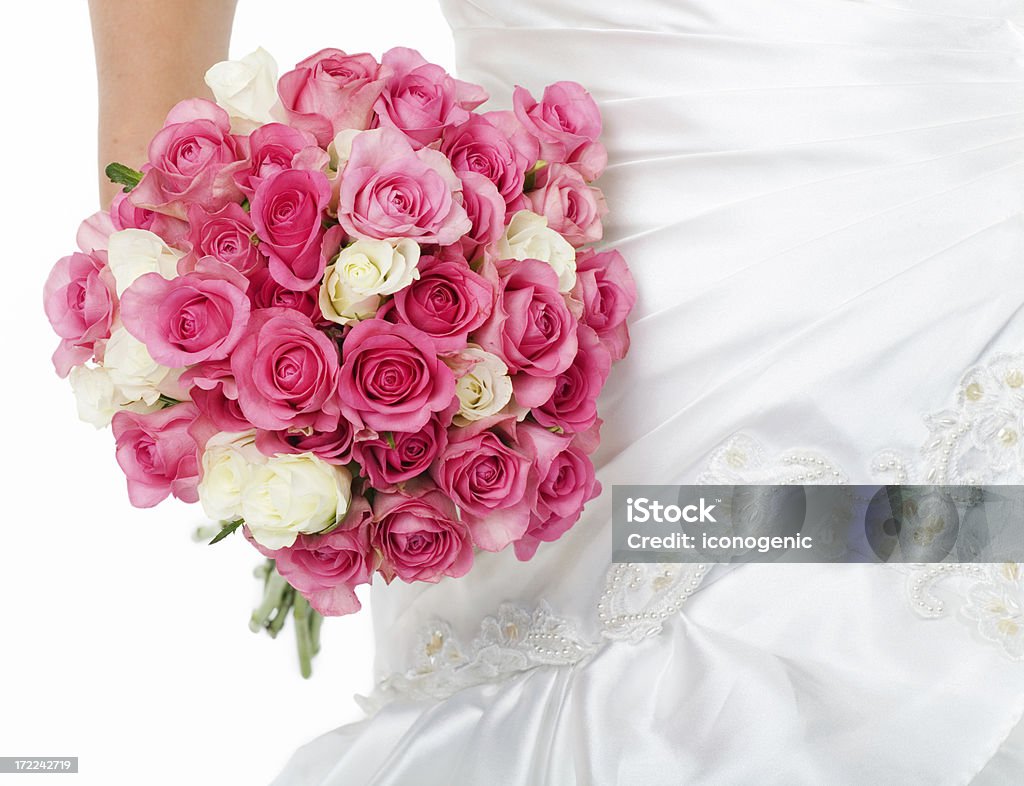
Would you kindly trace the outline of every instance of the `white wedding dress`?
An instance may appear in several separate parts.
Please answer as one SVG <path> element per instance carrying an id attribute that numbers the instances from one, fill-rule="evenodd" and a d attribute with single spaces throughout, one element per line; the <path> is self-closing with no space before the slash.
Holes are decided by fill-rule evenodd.
<path id="1" fill-rule="evenodd" d="M 297 751 L 276 785 L 475 786 L 743 784 L 1024 784 L 1024 570 L 1015 564 L 954 567 L 863 564 L 704 566 L 611 564 L 610 499 L 613 483 L 869 482 L 1024 483 L 1024 0 L 442 0 L 456 39 L 459 76 L 485 85 L 495 107 L 509 107 L 514 83 L 538 91 L 559 78 L 581 81 L 601 103 L 610 165 L 600 182 L 611 208 L 605 241 L 625 254 L 640 288 L 630 356 L 615 368 L 601 405 L 605 423 L 597 464 L 605 490 L 568 534 L 522 564 L 510 552 L 480 555 L 470 576 L 433 585 L 374 585 L 378 683 L 365 720 L 330 732 Z"/>

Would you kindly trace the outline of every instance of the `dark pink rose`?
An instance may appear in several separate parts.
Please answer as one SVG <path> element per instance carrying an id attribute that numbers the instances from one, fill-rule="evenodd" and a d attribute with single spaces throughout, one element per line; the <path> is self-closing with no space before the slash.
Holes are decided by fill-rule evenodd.
<path id="1" fill-rule="evenodd" d="M 52 269 L 44 286 L 44 308 L 47 317 L 61 341 L 52 358 L 55 369 L 61 377 L 66 377 L 73 366 L 82 364 L 93 356 L 95 342 L 109 337 L 112 324 L 117 308 L 113 276 L 102 257 L 104 252 L 89 254 L 77 252 L 59 260 Z"/>
<path id="2" fill-rule="evenodd" d="M 379 128 L 359 134 L 353 142 L 350 156 L 342 174 L 339 196 L 338 219 L 345 231 L 355 237 L 378 239 L 405 237 L 424 243 L 447 245 L 455 242 L 472 227 L 461 202 L 462 185 L 443 154 L 427 147 L 415 152 L 403 134 L 391 128 Z"/>
<path id="3" fill-rule="evenodd" d="M 190 503 L 198 501 L 199 458 L 197 445 L 189 430 L 198 413 L 194 404 L 186 401 L 149 414 L 139 414 L 124 410 L 115 414 L 112 421 L 113 434 L 116 440 L 116 459 L 127 479 L 128 493 L 131 504 L 137 507 L 152 507 L 170 495 Z"/>
<path id="4" fill-rule="evenodd" d="M 390 323 L 376 318 L 358 323 L 347 335 L 343 347 L 344 357 L 339 380 L 340 399 L 345 416 L 354 423 L 362 423 L 376 431 L 417 431 L 425 426 L 433 413 L 448 410 L 456 394 L 454 374 L 440 359 L 436 345 L 428 335 L 408 325 Z"/>
<path id="5" fill-rule="evenodd" d="M 535 407 L 549 399 L 554 390 L 556 377 L 568 368 L 577 352 L 577 324 L 558 288 L 558 277 L 550 265 L 537 260 L 527 259 L 521 261 L 503 260 L 493 265 L 485 262 L 485 268 L 498 276 L 498 288 L 495 306 L 488 321 L 471 336 L 482 348 L 501 357 L 514 375 L 516 401 L 523 407 Z"/>
<path id="6" fill-rule="evenodd" d="M 555 390 L 548 401 L 532 410 L 533 417 L 543 426 L 560 428 L 567 433 L 572 434 L 588 430 L 597 420 L 597 401 L 609 374 L 612 360 L 608 350 L 603 346 L 595 332 L 584 324 L 578 327 L 579 349 L 573 363 L 556 378 Z"/>
<path id="7" fill-rule="evenodd" d="M 326 534 L 300 534 L 292 546 L 275 550 L 263 548 L 247 533 L 250 541 L 265 556 L 274 560 L 277 572 L 307 600 L 314 609 L 325 616 L 341 616 L 359 611 L 361 605 L 354 591 L 355 586 L 370 583 L 377 559 L 370 542 L 371 510 L 366 498 L 354 496 L 348 512 L 339 527 Z"/>
<path id="8" fill-rule="evenodd" d="M 255 442 L 258 450 L 265 455 L 312 453 L 328 463 L 343 465 L 352 461 L 356 430 L 347 420 L 341 419 L 336 429 L 329 432 L 310 431 L 306 429 L 299 429 L 276 431 L 257 430 Z"/>
<path id="9" fill-rule="evenodd" d="M 513 139 L 495 124 L 507 125 L 509 116 L 512 123 L 519 124 L 511 114 L 489 113 L 485 115 L 473 115 L 465 122 L 455 127 L 446 128 L 442 137 L 440 150 L 449 158 L 456 173 L 461 176 L 471 172 L 485 177 L 494 183 L 505 202 L 510 203 L 522 195 L 526 171 L 536 162 L 539 149 L 537 142 L 529 136 L 519 132 Z"/>
<path id="10" fill-rule="evenodd" d="M 248 137 L 249 155 L 244 165 L 234 171 L 233 177 L 240 190 L 251 200 L 260 182 L 282 170 L 305 167 L 294 167 L 294 161 L 297 155 L 306 148 L 317 145 L 315 137 L 307 132 L 279 123 L 269 123 L 255 129 Z"/>
<path id="11" fill-rule="evenodd" d="M 598 188 L 588 185 L 577 170 L 565 164 L 550 164 L 539 171 L 535 183 L 535 189 L 527 195 L 533 212 L 543 215 L 547 218 L 549 227 L 563 235 L 573 246 L 577 247 L 600 240 L 603 234 L 602 218 L 608 211 L 603 194 Z"/>
<path id="12" fill-rule="evenodd" d="M 469 526 L 475 545 L 487 551 L 499 551 L 511 542 L 522 537 L 529 525 L 536 489 L 536 479 L 531 479 L 533 460 L 529 445 L 525 449 L 517 444 L 514 418 L 495 417 L 474 422 L 465 427 L 449 429 L 449 443 L 431 468 L 431 474 L 437 484 L 458 506 L 463 520 Z"/>
<path id="13" fill-rule="evenodd" d="M 494 288 L 491 283 L 472 270 L 462 257 L 448 255 L 447 257 L 429 256 L 421 257 L 418 267 L 420 274 L 419 278 L 395 294 L 393 299 L 377 314 L 388 320 L 408 324 L 433 337 L 439 352 L 452 352 L 466 347 L 468 333 L 481 325 L 490 315 L 494 299 Z"/>
<path id="14" fill-rule="evenodd" d="M 399 47 L 386 51 L 381 60 L 387 75 L 384 89 L 373 106 L 382 126 L 391 126 L 403 132 L 416 147 L 426 146 L 437 140 L 446 128 L 462 123 L 469 119 L 471 111 L 488 99 L 487 93 L 480 86 L 455 79 L 439 66 L 428 62 L 415 50 Z"/>
<path id="15" fill-rule="evenodd" d="M 196 263 L 204 257 L 211 257 L 247 276 L 266 264 L 266 259 L 255 244 L 255 230 L 248 213 L 239 204 L 231 203 L 215 213 L 209 213 L 196 205 L 188 209 L 189 223 L 188 241 L 191 246 L 191 252 L 178 263 L 178 273 L 185 273 L 195 269 Z"/>
<path id="16" fill-rule="evenodd" d="M 524 561 L 532 558 L 541 542 L 551 542 L 557 540 L 577 522 L 586 503 L 597 496 L 601 490 L 600 483 L 596 480 L 593 464 L 586 454 L 577 447 L 571 445 L 559 451 L 545 466 L 538 487 L 537 496 L 529 527 L 524 535 L 513 544 L 517 558 Z"/>
<path id="17" fill-rule="evenodd" d="M 270 308 L 253 311 L 245 334 L 231 355 L 231 370 L 238 388 L 239 404 L 247 420 L 259 429 L 274 430 L 310 427 L 318 431 L 332 431 L 338 427 L 340 412 L 338 400 L 338 349 L 335 343 L 313 325 L 309 318 L 292 309 Z"/>
<path id="18" fill-rule="evenodd" d="M 317 295 L 316 290 L 299 291 L 286 288 L 279 283 L 271 276 L 268 268 L 262 268 L 255 271 L 250 277 L 250 287 L 248 291 L 254 307 L 260 309 L 277 307 L 293 309 L 315 321 L 319 321 L 322 317 L 317 302 Z"/>
<path id="19" fill-rule="evenodd" d="M 514 92 L 513 101 L 515 115 L 522 124 L 540 143 L 540 158 L 550 163 L 566 163 L 575 165 L 586 180 L 591 181 L 601 175 L 608 156 L 598 140 L 603 129 L 600 112 L 592 96 L 579 83 L 564 81 L 547 86 L 539 103 L 525 88 L 517 87 Z"/>
<path id="20" fill-rule="evenodd" d="M 629 347 L 629 336 L 626 320 L 637 300 L 636 286 L 624 259 L 618 251 L 612 250 L 596 253 L 588 249 L 577 255 L 577 282 L 572 295 L 583 304 L 583 323 L 594 329 L 614 361 L 624 357 Z"/>
<path id="21" fill-rule="evenodd" d="M 241 195 L 231 176 L 231 165 L 241 158 L 237 141 L 230 135 L 230 119 L 225 111 L 212 102 L 202 99 L 190 99 L 177 104 L 168 114 L 162 129 L 149 145 L 149 162 L 143 168 L 144 175 L 140 183 L 130 192 L 130 201 L 137 206 L 185 219 L 187 205 L 196 204 L 213 213 L 229 202 L 241 201 Z"/>
<path id="22" fill-rule="evenodd" d="M 382 559 L 379 570 L 388 583 L 396 576 L 406 582 L 420 581 L 437 582 L 443 576 L 459 577 L 469 572 L 473 559 L 472 541 L 467 527 L 460 520 L 451 499 L 428 482 L 408 485 L 402 492 L 391 494 L 376 494 L 373 503 L 374 522 L 372 526 L 371 543 Z"/>
<path id="23" fill-rule="evenodd" d="M 375 490 L 393 492 L 399 485 L 427 472 L 432 462 L 447 444 L 447 429 L 453 413 L 449 411 L 446 415 L 432 417 L 422 429 L 414 432 L 389 432 L 385 435 L 356 443 L 354 447 L 354 456 L 360 467 L 361 474 L 367 478 Z"/>
<path id="24" fill-rule="evenodd" d="M 237 386 L 231 373 L 227 358 L 198 364 L 186 370 L 180 377 L 180 383 L 188 392 L 191 399 L 196 406 L 201 418 L 213 426 L 212 431 L 238 432 L 250 430 L 252 426 L 245 417 L 238 403 Z"/>
<path id="25" fill-rule="evenodd" d="M 475 173 L 465 173 L 460 176 L 462 181 L 464 206 L 472 227 L 461 240 L 463 252 L 467 258 L 472 259 L 486 246 L 498 240 L 505 228 L 506 204 L 494 184 L 483 175 Z"/>
<path id="26" fill-rule="evenodd" d="M 149 353 L 157 362 L 170 367 L 179 368 L 209 360 L 217 360 L 227 357 L 246 330 L 251 308 L 246 292 L 248 281 L 235 269 L 209 258 L 199 260 L 194 272 L 168 280 L 158 273 L 148 273 L 138 278 L 123 292 L 121 302 L 121 317 L 127 330 L 145 344 Z"/>
<path id="27" fill-rule="evenodd" d="M 326 147 L 336 133 L 345 129 L 365 129 L 370 127 L 374 104 L 384 87 L 381 68 L 371 54 L 349 55 L 339 49 L 324 49 L 297 64 L 295 69 L 282 75 L 278 83 L 278 94 L 291 126 L 310 132 L 315 135 L 319 144 Z"/>
<path id="28" fill-rule="evenodd" d="M 322 251 L 324 212 L 331 198 L 330 184 L 322 172 L 291 169 L 278 172 L 261 181 L 253 197 L 251 205 L 251 217 L 261 243 L 260 250 L 268 256 L 270 273 L 274 279 L 287 288 L 302 291 L 311 289 L 318 284 L 326 266 Z"/>

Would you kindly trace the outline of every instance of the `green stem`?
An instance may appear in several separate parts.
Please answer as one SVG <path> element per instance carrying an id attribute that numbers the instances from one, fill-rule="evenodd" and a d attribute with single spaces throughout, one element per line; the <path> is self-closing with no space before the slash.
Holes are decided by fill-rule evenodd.
<path id="1" fill-rule="evenodd" d="M 285 591 L 290 587 L 282 576 L 274 570 L 269 573 L 262 602 L 253 612 L 250 621 L 250 628 L 254 633 L 262 629 L 268 627 L 270 618 L 274 611 L 279 608 L 284 598 Z"/>
<path id="2" fill-rule="evenodd" d="M 310 678 L 312 673 L 311 663 L 313 655 L 313 648 L 309 618 L 311 610 L 307 600 L 300 594 L 296 593 L 294 602 L 293 613 L 295 625 L 297 646 L 301 675 L 306 679 Z"/>
<path id="3" fill-rule="evenodd" d="M 276 638 L 277 635 L 283 627 L 287 618 L 289 612 L 292 610 L 294 599 L 298 594 L 289 586 L 282 596 L 281 602 L 278 607 L 274 616 L 267 626 L 267 631 L 272 638 Z"/>
<path id="4" fill-rule="evenodd" d="M 315 610 L 311 609 L 310 621 L 311 637 L 313 649 L 313 656 L 319 654 L 320 648 L 320 635 L 322 624 L 324 619 L 323 615 Z"/>

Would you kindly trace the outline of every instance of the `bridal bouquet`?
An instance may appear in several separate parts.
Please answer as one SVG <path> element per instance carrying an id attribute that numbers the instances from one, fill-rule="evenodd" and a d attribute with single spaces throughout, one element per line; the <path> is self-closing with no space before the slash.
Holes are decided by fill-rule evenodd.
<path id="1" fill-rule="evenodd" d="M 86 220 L 78 235 L 79 251 L 58 261 L 45 285 L 45 311 L 61 341 L 53 358 L 58 375 L 70 378 L 82 419 L 112 429 L 131 504 L 148 508 L 170 496 L 197 503 L 216 524 L 211 543 L 239 530 L 265 557 L 265 596 L 252 624 L 275 634 L 293 613 L 303 671 L 308 676 L 321 616 L 349 614 L 360 608 L 354 588 L 373 579 L 434 582 L 469 572 L 476 552 L 512 548 L 522 561 L 567 531 L 599 488 L 589 456 L 599 444 L 596 402 L 612 364 L 628 350 L 627 318 L 637 295 L 621 254 L 587 247 L 601 239 L 605 202 L 594 181 L 606 163 L 598 106 L 578 83 L 548 85 L 540 99 L 517 87 L 511 111 L 477 111 L 487 96 L 481 87 L 457 80 L 410 49 L 395 48 L 380 58 L 323 49 L 277 79 L 275 62 L 263 51 L 212 67 L 206 77 L 217 102 L 192 98 L 172 108 L 139 170 L 111 163 L 106 174 L 124 187 L 108 211 Z"/>

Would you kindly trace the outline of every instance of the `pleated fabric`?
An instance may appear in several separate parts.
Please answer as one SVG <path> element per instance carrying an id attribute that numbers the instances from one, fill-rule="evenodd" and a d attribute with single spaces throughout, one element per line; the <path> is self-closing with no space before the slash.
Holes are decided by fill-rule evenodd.
<path id="1" fill-rule="evenodd" d="M 438 618 L 467 643 L 503 602 L 529 610 L 543 603 L 599 646 L 574 664 L 537 666 L 435 699 L 397 697 L 364 721 L 327 734 L 298 752 L 276 784 L 523 784 L 994 784 L 1024 782 L 1024 665 L 950 615 L 923 621 L 909 610 L 904 569 L 872 565 L 751 565 L 711 575 L 657 634 L 634 643 L 605 639 L 596 609 L 609 578 L 611 486 L 617 483 L 694 483 L 717 450 L 738 432 L 750 436 L 770 457 L 798 449 L 827 457 L 850 483 L 873 483 L 872 459 L 888 449 L 917 460 L 924 476 L 925 415 L 953 407 L 964 370 L 1024 347 L 1024 7 L 1018 0 L 442 0 L 455 36 L 460 77 L 485 85 L 495 108 L 507 108 L 517 83 L 539 95 L 547 83 L 568 78 L 586 85 L 601 105 L 610 165 L 600 182 L 610 206 L 605 243 L 625 254 L 639 287 L 631 354 L 616 367 L 600 405 L 605 422 L 597 464 L 606 491 L 571 532 L 523 564 L 510 553 L 482 554 L 468 578 L 431 585 L 374 587 L 378 676 L 409 670 L 420 631 Z M 1004 469 L 988 481 L 1024 483 L 1024 473 Z"/>

